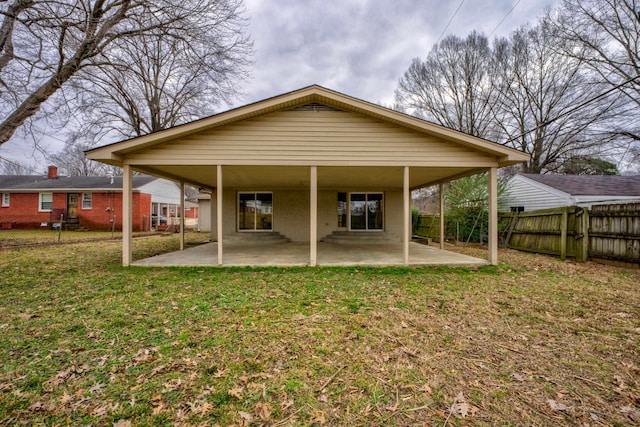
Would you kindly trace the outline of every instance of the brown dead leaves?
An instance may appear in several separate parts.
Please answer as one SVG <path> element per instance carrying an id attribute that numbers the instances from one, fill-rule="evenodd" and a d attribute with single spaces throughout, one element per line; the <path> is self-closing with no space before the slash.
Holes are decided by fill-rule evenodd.
<path id="1" fill-rule="evenodd" d="M 454 400 L 454 402 L 449 409 L 449 413 L 455 416 L 462 418 L 473 417 L 478 413 L 478 408 L 468 403 L 465 398 L 462 392 L 457 394 Z"/>
<path id="2" fill-rule="evenodd" d="M 259 420 L 263 423 L 270 423 L 272 413 L 271 409 L 268 404 L 262 402 L 258 402 L 254 407 L 252 412 L 242 411 L 238 411 L 238 421 L 241 426 L 248 426 L 252 424 L 255 420 Z"/>

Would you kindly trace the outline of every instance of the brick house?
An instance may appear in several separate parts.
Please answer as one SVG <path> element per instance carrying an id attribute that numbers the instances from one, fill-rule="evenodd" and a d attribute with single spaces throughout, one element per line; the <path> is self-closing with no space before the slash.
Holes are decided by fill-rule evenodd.
<path id="1" fill-rule="evenodd" d="M 50 166 L 47 176 L 0 176 L 0 229 L 33 229 L 50 228 L 62 218 L 67 229 L 109 230 L 115 222 L 115 230 L 122 230 L 122 177 L 77 176 L 73 177 L 58 176 L 56 166 Z M 166 180 L 148 176 L 135 176 L 133 180 L 133 231 L 150 231 L 153 218 L 177 210 L 180 204 L 180 191 L 176 185 Z"/>

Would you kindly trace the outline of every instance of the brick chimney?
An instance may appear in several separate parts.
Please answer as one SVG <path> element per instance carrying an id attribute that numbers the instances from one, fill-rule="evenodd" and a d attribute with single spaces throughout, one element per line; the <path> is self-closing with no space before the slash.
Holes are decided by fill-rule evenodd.
<path id="1" fill-rule="evenodd" d="M 58 178 L 58 170 L 57 166 L 52 165 L 48 167 L 48 179 L 54 179 Z"/>

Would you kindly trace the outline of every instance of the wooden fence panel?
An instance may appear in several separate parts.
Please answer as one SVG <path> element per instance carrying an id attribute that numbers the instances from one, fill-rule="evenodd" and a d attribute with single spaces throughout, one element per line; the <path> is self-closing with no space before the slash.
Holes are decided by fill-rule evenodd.
<path id="1" fill-rule="evenodd" d="M 414 235 L 426 238 L 430 238 L 434 240 L 439 241 L 440 235 L 440 219 L 439 215 L 419 215 L 417 223 L 415 226 Z"/>
<path id="2" fill-rule="evenodd" d="M 577 208 L 572 206 L 563 208 L 514 213 L 504 213 L 500 215 L 503 221 L 507 221 L 506 235 L 503 239 L 508 247 L 520 250 L 559 256 L 563 258 L 576 256 L 576 224 L 581 221 L 576 218 Z"/>
<path id="3" fill-rule="evenodd" d="M 589 215 L 590 221 L 589 237 L 590 241 L 590 258 L 640 265 L 640 203 L 629 203 L 627 204 L 605 205 L 593 205 Z"/>

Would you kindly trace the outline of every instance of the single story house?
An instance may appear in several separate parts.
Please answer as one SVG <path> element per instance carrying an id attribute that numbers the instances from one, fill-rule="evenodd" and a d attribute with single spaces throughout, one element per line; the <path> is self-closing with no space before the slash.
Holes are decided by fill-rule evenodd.
<path id="1" fill-rule="evenodd" d="M 29 229 L 50 228 L 62 219 L 65 227 L 72 229 L 109 230 L 115 224 L 115 230 L 121 230 L 123 222 L 122 207 L 122 177 L 77 176 L 71 177 L 59 176 L 56 166 L 49 166 L 47 175 L 18 176 L 8 175 L 0 176 L 0 229 Z M 152 215 L 167 211 L 180 205 L 180 190 L 173 182 L 149 176 L 135 176 L 132 183 L 131 194 L 131 231 L 147 231 L 151 228 Z"/>
<path id="2" fill-rule="evenodd" d="M 603 204 L 622 203 L 631 201 L 640 200 L 640 176 L 617 176 L 533 174 L 517 174 L 508 181 L 502 200 L 500 209 L 504 211 L 520 212 L 569 206 L 577 206 L 590 208 L 593 204 Z"/>
<path id="3" fill-rule="evenodd" d="M 291 242 L 308 242 L 309 265 L 317 265 L 318 242 L 336 233 L 402 242 L 404 264 L 409 264 L 409 243 L 411 239 L 410 194 L 412 189 L 442 184 L 460 177 L 489 172 L 490 216 L 489 261 L 497 264 L 497 168 L 527 161 L 528 155 L 496 143 L 459 132 L 319 86 L 313 85 L 172 128 L 86 151 L 87 158 L 121 167 L 124 171 L 125 217 L 123 247 L 123 266 L 131 264 L 132 171 L 137 171 L 174 180 L 182 186 L 191 185 L 211 194 L 210 224 L 212 237 L 217 243 L 217 263 L 222 266 L 224 240 L 263 233 L 278 233 Z"/>

